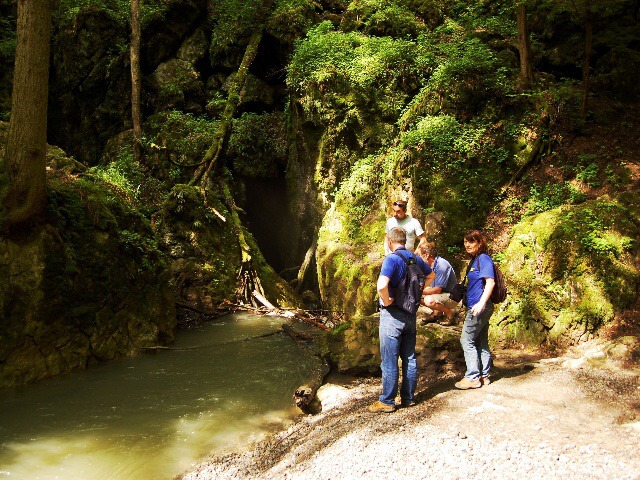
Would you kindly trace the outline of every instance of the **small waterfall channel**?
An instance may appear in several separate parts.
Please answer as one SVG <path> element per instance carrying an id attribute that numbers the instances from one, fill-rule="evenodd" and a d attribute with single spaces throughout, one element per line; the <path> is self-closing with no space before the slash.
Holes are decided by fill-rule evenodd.
<path id="1" fill-rule="evenodd" d="M 223 317 L 214 322 L 180 332 L 170 350 L 160 350 L 153 354 L 122 359 L 20 388 L 0 391 L 0 478 L 25 479 L 137 480 L 170 479 L 213 451 L 221 451 L 250 442 L 286 425 L 295 413 L 291 396 L 296 387 L 305 382 L 314 369 L 322 368 L 320 359 L 279 331 L 285 319 L 244 314 Z"/>

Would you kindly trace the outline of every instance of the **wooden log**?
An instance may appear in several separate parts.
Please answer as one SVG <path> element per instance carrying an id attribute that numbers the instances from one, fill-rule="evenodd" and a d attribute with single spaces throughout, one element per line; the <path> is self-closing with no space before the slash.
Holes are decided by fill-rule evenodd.
<path id="1" fill-rule="evenodd" d="M 255 289 L 252 293 L 252 296 L 270 310 L 274 310 L 277 308 L 272 304 L 261 294 L 257 291 Z"/>
<path id="2" fill-rule="evenodd" d="M 323 383 L 325 377 L 329 371 L 329 366 L 325 363 L 322 368 L 312 373 L 307 383 L 300 386 L 294 391 L 293 398 L 295 405 L 305 413 L 310 414 L 320 413 L 322 407 L 315 397 L 318 389 Z"/>
<path id="3" fill-rule="evenodd" d="M 307 251 L 303 262 L 298 273 L 297 280 L 296 291 L 299 293 L 302 287 L 304 279 L 306 275 L 307 270 L 310 265 L 317 247 L 317 237 L 318 236 L 314 235 L 314 239 L 311 245 Z"/>

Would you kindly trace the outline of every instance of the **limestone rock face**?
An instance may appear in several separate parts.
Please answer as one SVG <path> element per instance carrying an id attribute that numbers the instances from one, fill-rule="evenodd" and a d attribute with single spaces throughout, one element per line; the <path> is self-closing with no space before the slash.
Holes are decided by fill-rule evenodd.
<path id="1" fill-rule="evenodd" d="M 53 37 L 52 50 L 52 65 L 50 77 L 49 128 L 48 136 L 51 143 L 58 145 L 83 163 L 95 164 L 99 156 L 101 146 L 107 138 L 120 132 L 130 115 L 130 71 L 128 67 L 128 52 L 119 47 L 128 43 L 128 32 L 124 25 L 120 25 L 117 20 L 100 12 L 89 9 L 78 14 L 72 25 L 61 26 Z"/>
<path id="2" fill-rule="evenodd" d="M 72 20 L 55 23 L 52 38 L 52 64 L 50 81 L 49 127 L 48 138 L 51 143 L 58 145 L 82 163 L 96 165 L 107 140 L 131 127 L 131 78 L 129 56 L 129 25 L 98 8 L 82 7 Z M 178 85 L 182 98 L 186 92 L 187 99 L 176 99 L 166 108 L 185 108 L 188 112 L 199 113 L 203 111 L 204 98 L 201 85 L 193 81 L 195 70 L 193 65 L 203 58 L 208 50 L 208 38 L 202 29 L 197 28 L 206 16 L 206 4 L 198 0 L 169 0 L 163 3 L 162 9 L 143 25 L 141 50 L 142 74 L 147 76 L 156 71 L 159 65 L 172 59 L 185 63 L 184 68 L 171 70 L 179 76 L 173 84 Z M 143 84 L 143 99 L 147 95 L 145 82 Z"/>
<path id="3" fill-rule="evenodd" d="M 154 95 L 156 106 L 160 109 L 179 109 L 194 113 L 201 113 L 204 109 L 203 105 L 205 96 L 204 84 L 201 80 L 200 76 L 191 63 L 177 58 L 173 58 L 159 65 L 152 75 L 148 77 L 147 81 Z"/>
<path id="4" fill-rule="evenodd" d="M 165 261 L 156 246 L 151 228 L 123 203 L 118 204 L 115 197 L 110 197 L 108 210 L 100 200 L 98 191 L 75 186 L 54 185 L 50 193 L 48 223 L 27 236 L 15 238 L 0 238 L 0 306 L 0 386 L 23 384 L 102 361 L 138 352 L 142 348 L 168 343 L 173 339 L 175 328 L 175 308 Z"/>

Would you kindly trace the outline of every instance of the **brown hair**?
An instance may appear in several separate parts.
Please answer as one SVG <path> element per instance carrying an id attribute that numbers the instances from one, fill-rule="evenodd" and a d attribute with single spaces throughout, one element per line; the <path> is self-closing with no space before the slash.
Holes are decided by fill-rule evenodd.
<path id="1" fill-rule="evenodd" d="M 470 242 L 479 243 L 478 254 L 487 253 L 487 241 L 484 235 L 478 230 L 472 229 L 474 230 L 468 230 L 464 235 L 464 239 Z"/>
<path id="2" fill-rule="evenodd" d="M 420 242 L 416 249 L 414 253 L 415 253 L 424 259 L 426 259 L 430 256 L 435 257 L 437 256 L 437 252 L 435 247 L 435 243 L 431 242 L 424 241 L 420 241 Z"/>

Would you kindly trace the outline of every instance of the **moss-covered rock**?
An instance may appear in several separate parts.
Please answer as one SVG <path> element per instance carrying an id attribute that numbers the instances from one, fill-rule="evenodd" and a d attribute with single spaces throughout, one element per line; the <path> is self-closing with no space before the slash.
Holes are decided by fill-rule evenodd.
<path id="1" fill-rule="evenodd" d="M 211 308 L 224 300 L 233 298 L 236 284 L 236 274 L 240 266 L 241 256 L 236 237 L 231 229 L 228 210 L 214 191 L 208 196 L 206 207 L 201 191 L 198 187 L 179 184 L 174 187 L 167 197 L 162 212 L 156 223 L 163 249 L 167 251 L 171 261 L 171 269 L 175 282 L 177 296 L 198 306 L 203 309 Z"/>
<path id="2" fill-rule="evenodd" d="M 5 279 L 0 286 L 0 386 L 26 383 L 97 362 L 137 352 L 142 348 L 171 342 L 176 326 L 174 305 L 166 262 L 149 224 L 126 200 L 105 186 L 67 176 L 53 175 L 49 178 L 47 223 L 23 237 L 0 238 L 0 270 Z"/>
<path id="3" fill-rule="evenodd" d="M 492 331 L 501 339 L 531 344 L 538 344 L 546 341 L 562 344 L 585 339 L 594 334 L 599 327 L 612 321 L 616 313 L 633 304 L 637 298 L 640 281 L 640 272 L 634 259 L 639 251 L 638 239 L 640 235 L 640 204 L 636 196 L 628 193 L 615 198 L 603 198 L 572 206 L 565 206 L 526 218 L 515 226 L 511 240 L 505 252 L 506 258 L 504 269 L 510 292 L 506 302 L 496 312 L 499 328 Z"/>
<path id="4" fill-rule="evenodd" d="M 153 97 L 153 101 L 156 111 L 178 109 L 192 113 L 200 113 L 204 112 L 205 92 L 204 84 L 194 66 L 189 61 L 173 58 L 160 64 L 156 70 L 147 79 Z"/>
<path id="5" fill-rule="evenodd" d="M 179 184 L 174 187 L 166 199 L 162 213 L 156 223 L 163 247 L 169 253 L 178 298 L 187 301 L 203 310 L 208 310 L 225 301 L 234 300 L 238 273 L 241 267 L 242 257 L 237 235 L 228 206 L 223 201 L 222 192 L 215 189 L 217 184 L 212 184 L 205 203 L 200 187 Z M 253 265 L 257 272 L 268 300 L 282 307 L 299 307 L 301 302 L 297 294 L 265 261 L 255 241 L 249 232 L 245 230 L 244 234 L 251 251 Z"/>
<path id="6" fill-rule="evenodd" d="M 323 339 L 321 348 L 322 354 L 338 372 L 360 375 L 380 373 L 379 331 L 379 313 L 367 316 L 356 316 L 327 333 Z M 419 364 L 422 371 L 433 368 L 433 362 L 443 354 L 456 357 L 460 351 L 459 334 L 435 324 L 418 325 L 416 345 L 416 353 L 420 359 Z"/>

